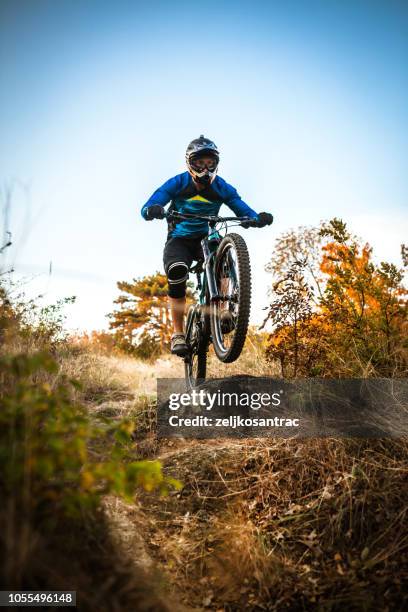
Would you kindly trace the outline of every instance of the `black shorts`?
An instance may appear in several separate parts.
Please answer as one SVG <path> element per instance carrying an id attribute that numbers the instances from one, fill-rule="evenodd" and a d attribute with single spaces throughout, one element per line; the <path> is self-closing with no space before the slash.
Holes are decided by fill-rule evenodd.
<path id="1" fill-rule="evenodd" d="M 165 245 L 163 256 L 164 269 L 168 279 L 170 297 L 179 298 L 184 297 L 186 293 L 186 283 L 188 279 L 188 271 L 194 261 L 202 260 L 203 256 L 201 244 L 202 236 L 197 238 L 189 238 L 179 237 L 169 238 Z"/>

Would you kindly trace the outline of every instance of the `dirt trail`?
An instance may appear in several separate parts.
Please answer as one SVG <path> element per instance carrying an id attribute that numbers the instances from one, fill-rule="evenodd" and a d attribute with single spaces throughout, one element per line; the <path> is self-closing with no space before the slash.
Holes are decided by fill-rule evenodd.
<path id="1" fill-rule="evenodd" d="M 192 604 L 184 591 L 178 575 L 171 563 L 160 554 L 161 546 L 159 542 L 167 539 L 174 530 L 174 523 L 179 520 L 178 513 L 163 509 L 169 500 L 164 500 L 155 494 L 141 494 L 136 504 L 128 504 L 113 496 L 107 497 L 104 502 L 104 508 L 110 528 L 110 535 L 123 556 L 130 560 L 136 571 L 141 570 L 147 574 L 154 575 L 169 596 L 172 612 L 200 611 L 204 608 Z M 93 388 L 89 393 L 89 409 L 96 414 L 117 418 L 137 416 L 140 420 L 140 407 L 145 408 L 146 398 L 154 398 L 156 390 L 156 377 L 183 376 L 183 365 L 179 359 L 160 359 L 153 366 L 125 358 L 108 358 L 99 359 L 95 365 L 100 367 L 99 378 L 95 385 L 97 392 Z M 149 444 L 150 439 L 148 433 L 144 439 L 138 440 L 136 444 L 137 452 L 142 452 L 144 457 L 151 459 L 159 459 L 164 465 L 169 461 L 174 465 L 176 457 L 191 446 L 191 442 L 168 442 L 164 447 Z M 172 469 L 168 472 L 178 478 L 177 470 Z M 109 380 L 113 385 L 104 389 L 105 381 Z M 170 494 L 170 500 L 176 497 Z M 205 593 L 201 599 L 205 599 Z"/>
<path id="2" fill-rule="evenodd" d="M 148 574 L 152 573 L 158 576 L 162 586 L 172 600 L 174 612 L 200 611 L 208 607 L 210 601 L 202 583 L 198 583 L 198 588 L 188 589 L 185 580 L 181 579 L 179 570 L 167 554 L 165 544 L 174 538 L 175 533 L 185 521 L 185 513 L 181 515 L 175 504 L 172 512 L 170 502 L 153 496 L 143 496 L 143 504 L 136 507 L 128 505 L 117 499 L 110 499 L 106 501 L 105 506 L 111 529 L 111 534 L 118 548 L 127 558 L 131 559 L 136 570 L 140 569 Z"/>
<path id="3" fill-rule="evenodd" d="M 174 612 L 180 612 L 208 610 L 225 610 L 221 604 L 214 606 L 213 593 L 207 581 L 201 576 L 190 574 L 191 566 L 183 570 L 181 558 L 184 554 L 184 548 L 190 546 L 189 538 L 183 539 L 188 530 L 198 557 L 202 554 L 201 548 L 206 544 L 203 530 L 211 517 L 199 510 L 200 520 L 196 519 L 196 509 L 191 510 L 191 493 L 196 497 L 196 492 L 190 489 L 187 496 L 177 492 L 171 493 L 166 499 L 153 494 L 141 493 L 137 505 L 130 505 L 111 496 L 105 500 L 105 509 L 111 529 L 110 534 L 123 555 L 132 560 L 136 570 L 140 569 L 147 573 L 160 574 L 164 589 L 172 599 Z M 157 455 L 151 457 L 160 460 L 166 472 L 186 483 L 188 479 L 186 465 L 198 454 L 192 442 L 179 442 L 172 446 L 168 445 Z M 211 455 L 223 446 L 217 441 L 205 442 L 206 450 L 200 444 L 200 452 Z M 197 539 L 203 538 L 201 545 Z"/>
<path id="4" fill-rule="evenodd" d="M 212 551 L 206 536 L 216 516 L 215 507 L 207 508 L 206 496 L 201 483 L 210 469 L 210 479 L 214 479 L 213 466 L 219 456 L 228 455 L 240 446 L 235 440 L 167 440 L 159 443 L 150 431 L 136 441 L 136 453 L 142 453 L 142 458 L 159 459 L 168 474 L 179 479 L 184 485 L 183 492 L 173 492 L 165 499 L 153 494 L 140 493 L 137 505 L 129 505 L 113 497 L 105 499 L 105 508 L 114 541 L 123 554 L 132 561 L 136 570 L 161 574 L 165 587 L 178 610 L 224 610 L 223 603 L 216 601 L 214 589 L 204 567 L 209 559 Z M 106 358 L 99 363 L 106 372 L 99 375 L 97 402 L 91 400 L 89 404 L 90 410 L 113 418 L 136 417 L 136 421 L 145 428 L 149 402 L 146 398 L 153 398 L 156 390 L 155 377 L 183 376 L 183 365 L 178 358 L 161 359 L 153 366 L 127 359 Z M 107 389 L 105 394 L 100 392 L 107 378 L 123 390 L 122 394 L 116 390 Z M 214 481 L 228 497 L 229 492 L 217 474 Z"/>
<path id="5" fill-rule="evenodd" d="M 149 585 L 150 589 L 157 588 L 162 601 L 167 603 L 160 609 L 167 612 L 189 612 L 196 609 L 182 605 L 183 594 L 172 580 L 172 576 L 154 555 L 154 550 L 150 541 L 153 519 L 140 504 L 130 505 L 113 496 L 104 499 L 104 509 L 109 527 L 109 535 L 121 557 L 130 563 L 136 576 L 143 577 Z"/>

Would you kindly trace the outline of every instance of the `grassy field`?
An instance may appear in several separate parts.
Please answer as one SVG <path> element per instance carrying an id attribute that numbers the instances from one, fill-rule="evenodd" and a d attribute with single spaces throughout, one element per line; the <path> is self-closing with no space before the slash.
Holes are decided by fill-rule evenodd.
<path id="1" fill-rule="evenodd" d="M 208 440 L 158 439 L 156 433 L 156 378 L 184 377 L 183 361 L 169 355 L 150 362 L 106 351 L 76 339 L 55 340 L 55 329 L 49 324 L 28 327 L 5 311 L 5 321 L 9 321 L 0 355 L 1 444 L 0 519 L 1 588 L 77 590 L 80 611 L 135 610 L 157 612 L 207 610 L 230 612 L 244 610 L 395 610 L 404 610 L 404 582 L 407 578 L 408 539 L 407 528 L 407 440 L 265 439 L 224 439 Z M 208 377 L 224 378 L 240 374 L 255 376 L 279 376 L 279 367 L 265 359 L 265 336 L 249 333 L 243 354 L 235 364 L 222 364 L 209 352 Z"/>
<path id="2" fill-rule="evenodd" d="M 149 576 L 150 584 L 160 585 L 160 592 L 171 598 L 171 609 L 202 610 L 344 610 L 403 610 L 408 550 L 408 537 L 406 527 L 407 499 L 407 440 L 309 440 L 305 441 L 265 440 L 217 440 L 207 441 L 157 440 L 155 433 L 155 377 L 182 376 L 182 362 L 169 356 L 149 365 L 124 357 L 111 357 L 86 352 L 61 358 L 61 369 L 83 382 L 79 397 L 95 416 L 104 415 L 113 420 L 127 416 L 136 422 L 132 452 L 136 459 L 160 459 L 166 472 L 182 481 L 184 487 L 164 498 L 152 493 L 141 493 L 133 506 L 109 496 L 104 503 L 104 518 L 118 550 L 140 571 Z M 233 367 L 222 366 L 211 357 L 210 375 L 222 376 L 245 372 L 256 375 L 273 374 L 256 347 L 248 345 L 245 353 Z"/>

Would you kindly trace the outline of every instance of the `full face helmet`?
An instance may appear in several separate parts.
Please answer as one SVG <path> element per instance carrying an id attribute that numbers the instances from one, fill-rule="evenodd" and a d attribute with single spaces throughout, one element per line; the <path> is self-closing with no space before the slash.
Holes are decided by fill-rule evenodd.
<path id="1" fill-rule="evenodd" d="M 200 135 L 200 137 L 191 141 L 186 150 L 186 161 L 188 169 L 191 175 L 196 182 L 207 185 L 213 181 L 217 173 L 219 158 L 219 153 L 214 142 Z M 207 157 L 211 158 L 211 161 L 203 159 Z"/>

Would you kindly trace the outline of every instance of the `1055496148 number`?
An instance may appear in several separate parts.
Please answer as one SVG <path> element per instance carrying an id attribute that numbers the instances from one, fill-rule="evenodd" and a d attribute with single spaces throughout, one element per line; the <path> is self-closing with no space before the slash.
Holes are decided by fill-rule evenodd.
<path id="1" fill-rule="evenodd" d="M 24 607 L 50 606 L 57 607 L 76 606 L 76 591 L 0 591 L 0 606 L 15 607 L 13 606 Z"/>

